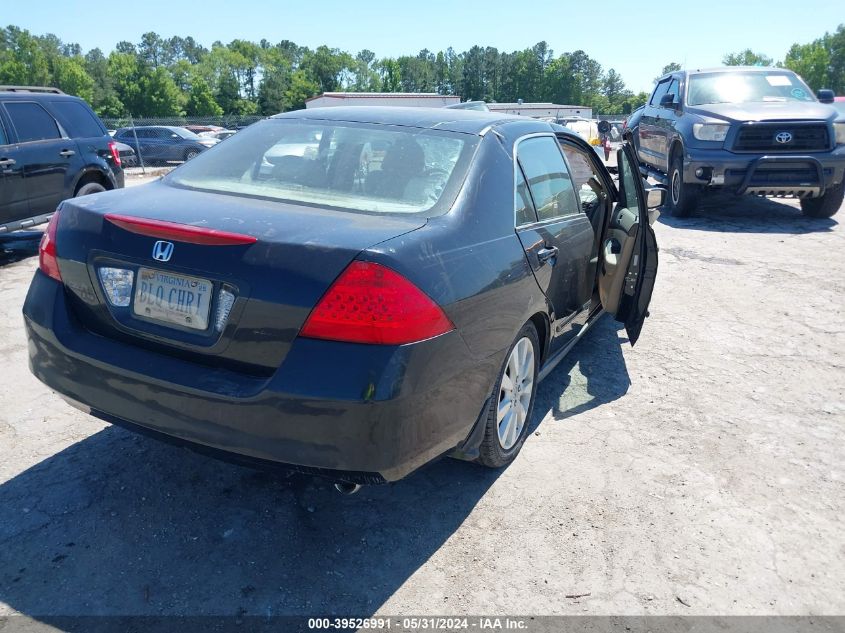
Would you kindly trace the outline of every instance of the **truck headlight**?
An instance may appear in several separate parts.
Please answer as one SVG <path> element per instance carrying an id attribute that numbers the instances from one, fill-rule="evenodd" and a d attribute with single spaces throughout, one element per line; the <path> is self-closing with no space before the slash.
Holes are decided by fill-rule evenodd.
<path id="1" fill-rule="evenodd" d="M 845 122 L 839 122 L 833 124 L 834 128 L 835 140 L 836 145 L 845 145 Z"/>
<path id="2" fill-rule="evenodd" d="M 725 140 L 729 129 L 729 124 L 715 123 L 697 123 L 693 125 L 693 133 L 696 139 L 704 141 L 715 141 L 720 142 Z"/>

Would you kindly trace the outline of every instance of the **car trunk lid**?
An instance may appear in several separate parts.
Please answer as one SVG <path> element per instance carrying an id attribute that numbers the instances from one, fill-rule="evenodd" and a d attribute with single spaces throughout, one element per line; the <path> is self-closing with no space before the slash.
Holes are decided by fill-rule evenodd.
<path id="1" fill-rule="evenodd" d="M 58 243 L 59 266 L 78 318 L 86 327 L 101 334 L 205 362 L 228 364 L 247 371 L 266 373 L 278 367 L 313 306 L 358 253 L 371 246 L 425 225 L 425 217 L 366 214 L 187 190 L 158 182 L 146 186 L 75 199 L 64 203 L 60 215 Z M 107 297 L 110 281 L 104 278 L 103 269 L 132 271 L 134 285 L 125 305 L 117 305 Z M 163 311 L 157 310 L 155 299 L 162 287 Z M 142 280 L 154 297 L 143 295 Z M 177 320 L 189 314 L 191 321 Z"/>

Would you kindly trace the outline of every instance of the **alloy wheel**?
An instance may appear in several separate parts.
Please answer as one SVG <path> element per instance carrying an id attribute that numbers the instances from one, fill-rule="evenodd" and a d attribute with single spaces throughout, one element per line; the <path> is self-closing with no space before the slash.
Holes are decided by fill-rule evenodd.
<path id="1" fill-rule="evenodd" d="M 508 450 L 515 445 L 522 432 L 527 420 L 535 378 L 535 365 L 533 344 L 527 337 L 523 337 L 516 344 L 512 350 L 502 377 L 497 410 L 498 439 L 502 448 Z"/>

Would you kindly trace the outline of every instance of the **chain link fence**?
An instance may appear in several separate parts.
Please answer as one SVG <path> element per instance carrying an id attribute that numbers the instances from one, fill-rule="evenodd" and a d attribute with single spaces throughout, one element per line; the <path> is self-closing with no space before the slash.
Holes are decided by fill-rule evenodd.
<path id="1" fill-rule="evenodd" d="M 134 117 L 102 118 L 103 122 L 120 144 L 119 150 L 124 167 L 134 167 L 169 166 L 189 160 L 212 145 L 238 130 L 264 118 L 260 116 L 223 115 L 221 116 L 187 117 Z M 184 130 L 198 134 L 200 138 L 188 133 Z"/>
<path id="2" fill-rule="evenodd" d="M 227 129 L 239 129 L 265 118 L 259 115 L 221 115 L 219 116 L 186 116 L 164 117 L 133 117 L 129 116 L 113 118 L 101 117 L 101 119 L 108 129 L 115 130 L 123 127 L 138 126 L 177 126 L 182 127 L 191 125 L 206 126 L 215 126 Z"/>

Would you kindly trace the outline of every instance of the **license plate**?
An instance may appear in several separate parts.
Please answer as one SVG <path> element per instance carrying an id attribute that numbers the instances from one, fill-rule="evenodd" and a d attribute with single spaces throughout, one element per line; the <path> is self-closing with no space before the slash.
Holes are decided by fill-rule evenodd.
<path id="1" fill-rule="evenodd" d="M 149 319 L 199 330 L 207 330 L 213 284 L 208 280 L 144 268 L 139 268 L 132 310 L 134 314 Z"/>

